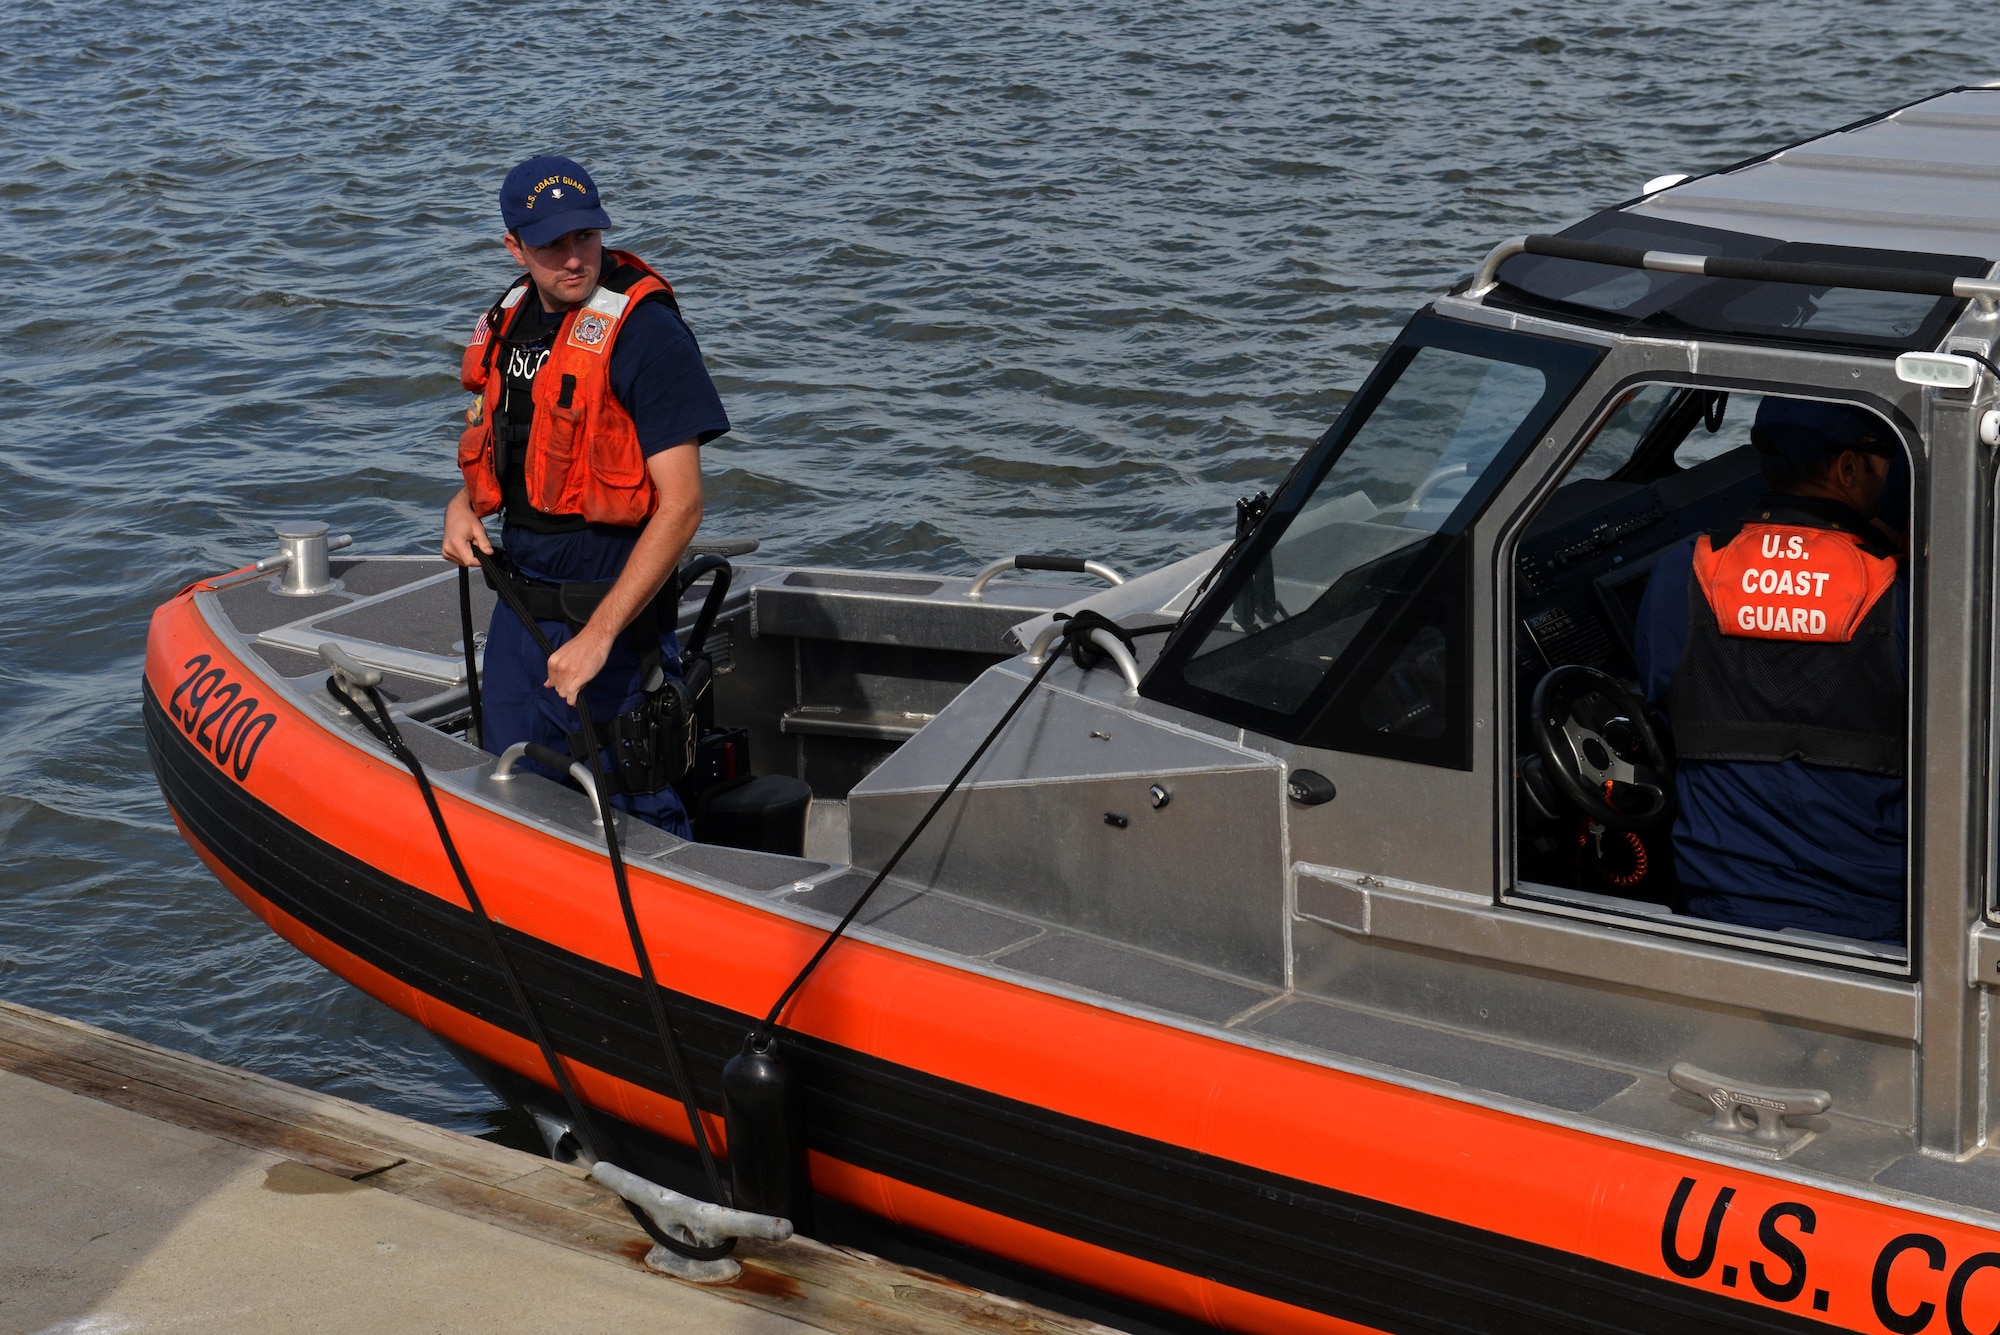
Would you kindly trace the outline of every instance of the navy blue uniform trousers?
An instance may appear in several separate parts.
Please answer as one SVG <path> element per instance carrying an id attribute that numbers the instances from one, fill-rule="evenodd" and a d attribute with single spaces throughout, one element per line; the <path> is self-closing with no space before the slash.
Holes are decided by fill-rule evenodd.
<path id="1" fill-rule="evenodd" d="M 495 608 L 486 644 L 482 677 L 482 742 L 486 750 L 498 754 L 517 742 L 537 742 L 567 755 L 567 737 L 582 726 L 578 712 L 547 685 L 547 660 L 523 624 L 503 601 Z M 604 722 L 639 705 L 643 696 L 639 658 L 632 645 L 632 631 L 620 635 L 597 678 L 581 693 L 595 721 Z M 652 794 L 620 795 L 613 780 L 612 805 L 683 839 L 692 839 L 690 820 L 677 792 L 670 786 Z M 663 658 L 669 675 L 679 676 L 679 649 L 673 630 L 662 631 Z M 565 622 L 537 622 L 552 644 L 558 648 L 572 637 Z M 521 766 L 566 783 L 569 778 L 524 759 Z M 601 779 L 612 772 L 608 753 L 597 768 Z"/>

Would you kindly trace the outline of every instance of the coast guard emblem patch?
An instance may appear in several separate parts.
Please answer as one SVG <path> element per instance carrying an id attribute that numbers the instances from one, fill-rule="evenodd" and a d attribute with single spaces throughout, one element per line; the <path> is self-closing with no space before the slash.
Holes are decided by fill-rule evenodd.
<path id="1" fill-rule="evenodd" d="M 468 427 L 477 427 L 481 425 L 484 415 L 484 395 L 478 395 L 473 397 L 465 411 L 465 422 Z"/>
<path id="2" fill-rule="evenodd" d="M 570 336 L 570 342 L 587 348 L 596 349 L 602 345 L 611 327 L 611 321 L 599 314 L 585 310 L 578 315 Z"/>

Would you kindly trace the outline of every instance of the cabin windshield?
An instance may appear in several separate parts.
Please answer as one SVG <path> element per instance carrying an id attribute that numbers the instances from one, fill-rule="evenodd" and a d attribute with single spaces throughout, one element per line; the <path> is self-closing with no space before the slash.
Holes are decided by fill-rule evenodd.
<path id="1" fill-rule="evenodd" d="M 1428 346 L 1418 349 L 1344 452 L 1194 654 L 1186 671 L 1195 683 L 1283 713 L 1296 709 L 1400 582 L 1398 578 L 1438 541 L 1439 532 L 1545 392 L 1546 376 L 1535 368 Z"/>
<path id="2" fill-rule="evenodd" d="M 1319 737 L 1315 722 L 1344 681 L 1368 679 L 1356 701 L 1360 748 L 1456 765 L 1466 602 L 1459 536 L 1597 358 L 1596 349 L 1418 318 L 1274 503 L 1264 527 L 1220 581 L 1156 674 L 1149 693 L 1293 738 Z"/>

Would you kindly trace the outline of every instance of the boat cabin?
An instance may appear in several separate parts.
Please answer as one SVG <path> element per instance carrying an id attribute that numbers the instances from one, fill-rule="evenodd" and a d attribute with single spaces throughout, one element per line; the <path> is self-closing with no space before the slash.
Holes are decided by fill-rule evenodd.
<path id="1" fill-rule="evenodd" d="M 1477 277 L 1413 316 L 1343 412 L 1229 547 L 1085 601 L 1128 626 L 1173 621 L 1170 637 L 1142 641 L 1136 694 L 1106 671 L 1058 676 L 901 872 L 919 887 L 1036 918 L 1255 990 L 1213 1021 L 1655 1134 L 1699 1135 L 1717 1089 L 1825 1102 L 1814 1141 L 1738 1145 L 1853 1179 L 2000 1209 L 2000 1172 L 1955 1175 L 1947 1192 L 1935 1164 L 1981 1150 L 1993 1102 L 1989 989 L 2000 985 L 2000 907 L 1993 899 L 1988 665 L 1994 640 L 1996 316 L 1991 286 L 1951 279 L 1990 275 L 2000 242 L 2000 91 L 1964 90 L 1720 173 L 1663 187 L 1534 244 L 1502 246 Z M 1826 931 L 1823 919 L 1745 925 L 1702 913 L 1675 870 L 1673 718 L 1641 697 L 1642 607 L 1657 562 L 1703 533 L 1734 529 L 1771 490 L 1751 429 L 1773 399 L 1848 405 L 1871 416 L 1892 446 L 1877 545 L 1894 551 L 1907 684 L 1854 686 L 1905 724 L 1906 750 L 1869 776 L 1873 868 L 1826 860 L 1828 897 L 1887 875 L 1896 904 L 1865 936 Z M 997 667 L 849 795 L 855 860 L 884 857 L 1026 673 Z M 1609 780 L 1657 819 L 1620 821 L 1591 800 Z M 1087 986 L 1120 970 L 1076 946 L 1068 977 Z M 1706 275 L 1685 256 L 1740 257 L 1751 277 Z M 1900 291 L 1865 285 L 1869 269 L 1903 275 Z M 1750 816 L 1729 837 L 1769 839 Z"/>

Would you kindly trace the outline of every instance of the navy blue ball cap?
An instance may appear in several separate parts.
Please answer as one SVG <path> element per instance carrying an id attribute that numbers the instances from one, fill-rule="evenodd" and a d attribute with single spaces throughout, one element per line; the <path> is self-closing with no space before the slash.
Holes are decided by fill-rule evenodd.
<path id="1" fill-rule="evenodd" d="M 573 160 L 557 155 L 542 155 L 527 160 L 509 172 L 500 190 L 500 203 L 505 226 L 529 246 L 544 246 L 567 234 L 579 230 L 609 228 L 611 224 L 596 187 L 587 172 Z"/>
<path id="2" fill-rule="evenodd" d="M 1805 465 L 1849 450 L 1888 456 L 1897 453 L 1897 438 L 1885 422 L 1867 410 L 1848 405 L 1805 399 L 1765 396 L 1759 405 L 1750 436 L 1757 450 L 1785 458 L 1794 465 Z"/>

